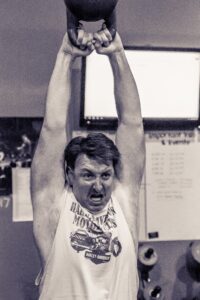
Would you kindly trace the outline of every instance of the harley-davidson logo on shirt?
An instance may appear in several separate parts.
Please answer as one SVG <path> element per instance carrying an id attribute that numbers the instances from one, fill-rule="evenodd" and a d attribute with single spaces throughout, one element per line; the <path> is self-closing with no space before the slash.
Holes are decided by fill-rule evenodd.
<path id="1" fill-rule="evenodd" d="M 85 251 L 85 257 L 89 259 L 96 264 L 109 262 L 112 254 L 115 257 L 119 255 L 121 251 L 121 244 L 116 236 L 113 239 L 113 231 L 117 226 L 115 218 L 116 213 L 112 205 L 109 206 L 106 212 L 101 215 L 96 216 L 88 212 L 81 207 L 79 203 L 73 202 L 70 211 L 74 213 L 74 219 L 73 223 L 77 228 L 70 236 L 71 245 L 77 252 L 81 251 Z"/>

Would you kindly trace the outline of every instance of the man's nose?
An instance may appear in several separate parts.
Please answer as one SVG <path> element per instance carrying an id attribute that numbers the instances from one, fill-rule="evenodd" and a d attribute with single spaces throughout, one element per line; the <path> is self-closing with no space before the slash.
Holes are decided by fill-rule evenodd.
<path id="1" fill-rule="evenodd" d="M 94 190 L 97 192 L 101 191 L 103 187 L 102 183 L 100 178 L 96 178 L 96 179 L 93 186 Z"/>

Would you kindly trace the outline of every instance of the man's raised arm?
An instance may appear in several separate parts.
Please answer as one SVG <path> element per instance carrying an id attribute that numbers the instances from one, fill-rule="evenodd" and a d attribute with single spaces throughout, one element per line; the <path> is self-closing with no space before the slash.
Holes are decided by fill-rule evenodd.
<path id="1" fill-rule="evenodd" d="M 116 135 L 116 143 L 121 155 L 122 166 L 121 167 L 121 176 L 120 180 L 121 186 L 117 191 L 119 195 L 122 188 L 125 195 L 126 193 L 126 202 L 124 200 L 120 203 L 130 227 L 135 237 L 138 237 L 138 228 L 139 192 L 144 169 L 145 155 L 145 150 L 143 126 L 140 103 L 137 87 L 132 73 L 129 66 L 120 37 L 117 33 L 115 39 L 106 47 L 104 47 L 104 40 L 107 44 L 106 36 L 100 33 L 94 37 L 97 39 L 96 47 L 99 54 L 106 54 L 108 57 L 112 68 L 114 80 L 114 92 L 119 123 Z"/>
<path id="2" fill-rule="evenodd" d="M 69 117 L 71 94 L 71 84 L 72 64 L 77 56 L 87 56 L 91 51 L 86 45 L 92 37 L 86 35 L 81 29 L 78 37 L 82 48 L 86 50 L 81 50 L 71 44 L 66 33 L 61 46 L 57 55 L 55 66 L 49 84 L 46 102 L 46 106 L 44 119 L 37 147 L 33 159 L 31 170 L 31 196 L 33 205 L 34 223 L 34 232 L 41 254 L 43 261 L 45 261 L 51 247 L 58 220 L 61 205 L 58 201 L 64 188 L 65 183 L 64 160 L 64 150 L 70 138 Z"/>

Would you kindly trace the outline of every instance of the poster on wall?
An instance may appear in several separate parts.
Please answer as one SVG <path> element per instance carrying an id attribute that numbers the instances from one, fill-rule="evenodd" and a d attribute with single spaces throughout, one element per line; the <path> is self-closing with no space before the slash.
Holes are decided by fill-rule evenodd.
<path id="1" fill-rule="evenodd" d="M 146 151 L 147 155 L 146 162 L 146 188 L 147 236 L 149 240 L 183 240 L 200 239 L 200 220 L 199 216 L 200 206 L 200 165 L 197 159 L 200 152 L 200 144 L 198 136 L 198 132 L 192 131 L 185 131 L 175 132 L 152 132 L 147 135 Z"/>
<path id="2" fill-rule="evenodd" d="M 13 203 L 13 222 L 19 222 L 32 221 L 33 219 L 33 213 L 31 200 L 30 189 L 30 168 L 24 168 L 18 167 L 12 169 L 12 187 L 13 193 L 12 197 Z"/>

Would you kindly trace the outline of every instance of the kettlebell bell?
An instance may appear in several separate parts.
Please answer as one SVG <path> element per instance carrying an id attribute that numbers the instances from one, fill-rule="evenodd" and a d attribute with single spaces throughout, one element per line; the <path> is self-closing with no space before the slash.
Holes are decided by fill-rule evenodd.
<path id="1" fill-rule="evenodd" d="M 77 30 L 79 26 L 79 21 L 96 22 L 94 21 L 104 20 L 107 27 L 111 34 L 112 38 L 114 38 L 116 33 L 116 5 L 119 0 L 64 0 L 66 6 L 67 22 L 67 30 L 69 38 L 73 45 L 78 46 L 76 41 L 77 37 Z"/>

